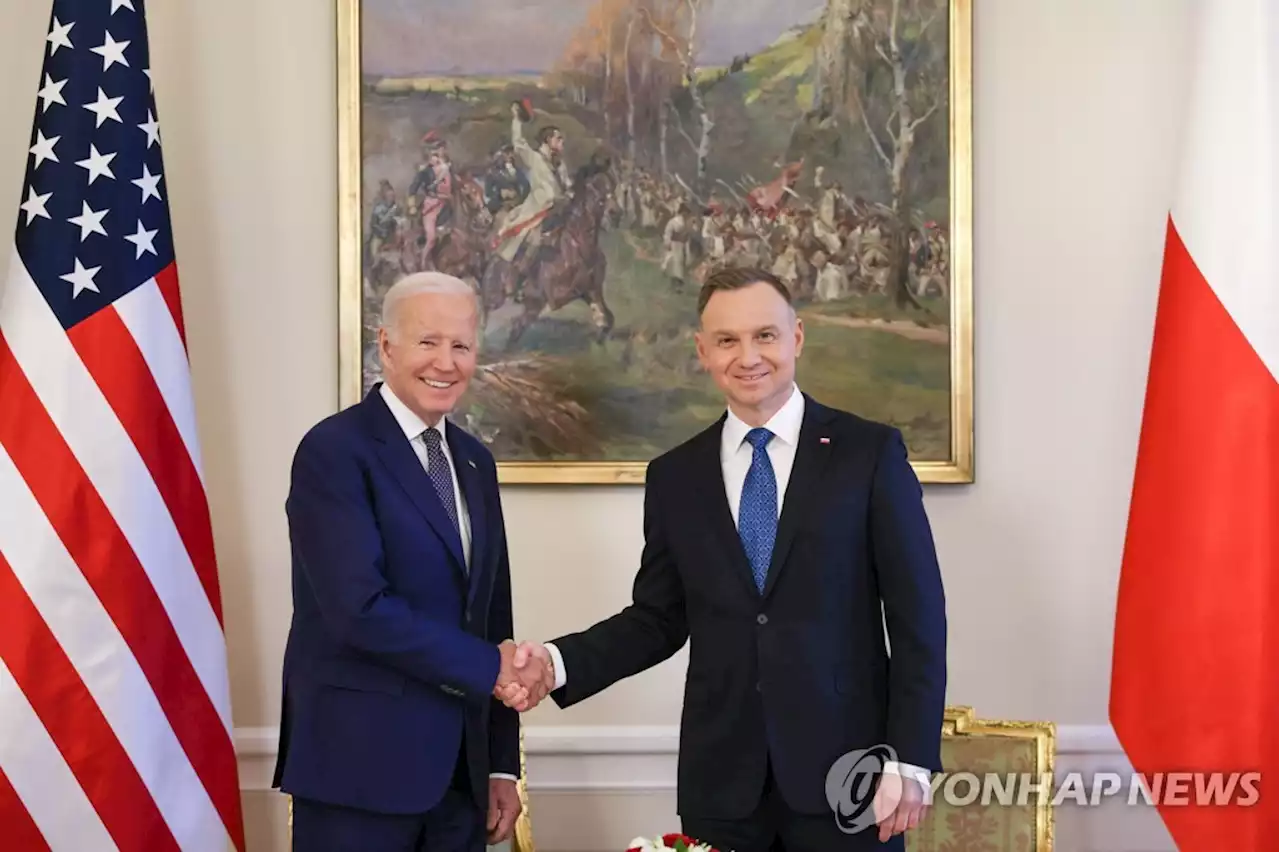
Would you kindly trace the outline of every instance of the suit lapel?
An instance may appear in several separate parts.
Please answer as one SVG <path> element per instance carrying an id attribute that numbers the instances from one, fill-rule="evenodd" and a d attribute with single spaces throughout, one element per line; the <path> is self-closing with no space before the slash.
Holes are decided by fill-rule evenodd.
<path id="1" fill-rule="evenodd" d="M 466 504 L 470 521 L 471 541 L 471 558 L 469 576 L 469 602 L 473 597 L 478 587 L 478 579 L 485 563 L 487 526 L 485 517 L 483 484 L 475 462 L 462 441 L 457 438 L 458 428 L 449 422 L 446 429 L 450 450 L 459 479 L 459 486 Z"/>
<path id="2" fill-rule="evenodd" d="M 701 493 L 701 504 L 706 507 L 710 529 L 733 574 L 739 578 L 747 592 L 754 597 L 760 596 L 753 577 L 750 563 L 747 558 L 731 512 L 726 493 L 720 450 L 721 433 L 726 417 L 722 415 L 718 423 L 703 433 L 702 442 L 696 454 L 697 459 L 696 480 Z"/>
<path id="3" fill-rule="evenodd" d="M 831 443 L 820 439 L 832 437 L 825 430 L 831 415 L 831 411 L 805 396 L 805 411 L 793 465 L 784 499 L 769 570 L 766 579 L 762 597 L 767 598 L 771 593 L 784 566 L 797 533 L 804 519 L 810 516 L 812 502 L 820 487 L 828 465 Z"/>
<path id="4" fill-rule="evenodd" d="M 366 398 L 365 403 L 369 408 L 369 424 L 377 449 L 378 456 L 403 488 L 437 535 L 446 545 L 458 570 L 465 572 L 466 564 L 463 558 L 460 538 L 438 497 L 423 466 L 406 437 L 375 387 Z"/>

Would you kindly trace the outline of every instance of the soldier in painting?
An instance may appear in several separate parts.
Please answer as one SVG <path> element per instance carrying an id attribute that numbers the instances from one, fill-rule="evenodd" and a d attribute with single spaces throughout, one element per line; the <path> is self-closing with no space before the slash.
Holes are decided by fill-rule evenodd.
<path id="1" fill-rule="evenodd" d="M 420 206 L 424 239 L 420 259 L 419 269 L 430 269 L 431 256 L 438 237 L 439 230 L 449 224 L 453 191 L 453 173 L 446 147 L 442 143 L 433 147 L 427 158 L 427 167 L 419 170 L 410 189 L 410 194 L 421 199 Z"/>
<path id="2" fill-rule="evenodd" d="M 368 229 L 369 233 L 367 245 L 369 263 L 374 263 L 379 253 L 384 246 L 395 244 L 399 236 L 398 231 L 399 218 L 403 215 L 390 180 L 382 179 L 379 185 L 378 196 L 371 211 Z"/>
<path id="3" fill-rule="evenodd" d="M 676 213 L 666 224 L 663 235 L 664 253 L 660 267 L 670 280 L 674 290 L 683 287 L 690 258 L 689 243 L 691 235 L 687 217 L 691 214 L 690 207 L 685 202 L 678 205 Z"/>
<path id="4" fill-rule="evenodd" d="M 510 211 L 523 202 L 530 192 L 529 182 L 522 171 L 516 166 L 516 157 L 513 144 L 506 144 L 496 153 L 489 171 L 485 177 L 485 188 L 486 206 L 494 217 L 495 230 L 501 232 Z"/>
<path id="5" fill-rule="evenodd" d="M 570 197 L 572 186 L 567 166 L 563 158 L 564 135 L 556 126 L 546 126 L 538 133 L 538 147 L 534 148 L 524 137 L 523 124 L 532 118 L 531 106 L 526 101 L 512 103 L 512 149 L 522 164 L 529 184 L 529 192 L 522 202 L 511 211 L 498 235 L 497 255 L 506 261 L 522 266 L 517 259 L 532 258 L 544 232 L 555 228 L 556 213 Z M 514 291 L 508 295 L 518 300 L 523 274 L 513 276 Z"/>

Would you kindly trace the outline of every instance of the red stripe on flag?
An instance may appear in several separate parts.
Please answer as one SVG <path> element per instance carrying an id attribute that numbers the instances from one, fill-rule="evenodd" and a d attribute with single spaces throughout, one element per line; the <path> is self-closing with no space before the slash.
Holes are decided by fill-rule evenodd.
<path id="1" fill-rule="evenodd" d="M 68 338 L 132 441 L 162 496 L 220 625 L 223 621 L 214 545 L 207 499 L 198 473 L 162 395 L 136 342 L 113 307 L 98 312 L 69 330 Z"/>
<path id="2" fill-rule="evenodd" d="M 0 655 L 50 735 L 113 839 L 121 848 L 154 851 L 180 848 L 141 778 L 80 677 L 25 592 L 6 559 L 0 553 Z M 8 357 L 7 347 L 0 336 L 0 361 Z"/>
<path id="3" fill-rule="evenodd" d="M 0 407 L 0 439 L 58 535 L 129 646 L 194 769 L 204 785 L 238 849 L 244 849 L 236 762 L 231 738 L 189 660 L 166 613 L 136 555 L 16 363 L 5 337 L 0 333 L 0 367 L 7 361 L 14 369 L 2 370 L 5 405 Z"/>
<path id="4" fill-rule="evenodd" d="M 176 263 L 170 263 L 154 276 L 160 292 L 169 309 L 176 327 L 185 347 L 186 343 L 185 329 Z"/>
<path id="5" fill-rule="evenodd" d="M 1277 595 L 1280 590 L 1280 561 L 1277 554 L 1278 385 L 1203 277 L 1170 220 L 1118 602 L 1110 712 L 1118 736 L 1138 772 L 1261 772 L 1260 799 L 1253 806 L 1165 806 L 1160 811 L 1173 839 L 1184 850 L 1277 849 Z"/>
<path id="6" fill-rule="evenodd" d="M 48 844 L 15 790 L 6 774 L 0 768 L 0 825 L 4 829 L 6 847 L 25 852 L 51 852 L 51 848 Z M 0 563 L 4 565 L 4 572 L 11 577 L 12 573 L 1 554 Z"/>

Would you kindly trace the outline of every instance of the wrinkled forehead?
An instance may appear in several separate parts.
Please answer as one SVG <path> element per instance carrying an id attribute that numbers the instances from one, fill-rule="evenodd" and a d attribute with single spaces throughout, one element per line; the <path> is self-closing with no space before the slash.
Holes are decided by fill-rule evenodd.
<path id="1" fill-rule="evenodd" d="M 408 298 L 398 306 L 394 324 L 399 331 L 416 336 L 475 340 L 479 317 L 474 299 L 460 294 L 440 294 L 430 293 Z"/>

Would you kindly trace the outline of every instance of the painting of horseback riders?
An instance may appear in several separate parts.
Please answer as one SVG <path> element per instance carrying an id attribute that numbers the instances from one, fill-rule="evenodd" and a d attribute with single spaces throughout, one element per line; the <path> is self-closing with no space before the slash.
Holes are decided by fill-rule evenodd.
<path id="1" fill-rule="evenodd" d="M 356 119 L 358 226 L 361 394 L 379 380 L 376 335 L 382 293 L 406 273 L 436 269 L 469 281 L 482 304 L 480 366 L 453 419 L 487 443 L 500 463 L 523 470 L 522 481 L 639 481 L 644 463 L 697 433 L 723 414 L 723 401 L 693 350 L 698 290 L 709 272 L 724 265 L 764 267 L 786 281 L 807 335 L 798 383 L 820 401 L 899 427 L 923 481 L 971 481 L 970 328 L 968 228 L 968 80 L 956 81 L 956 26 L 963 26 L 967 53 L 967 0 L 378 0 L 342 0 L 350 4 L 359 47 Z M 555 468 L 557 476 L 538 480 L 537 467 Z"/>

